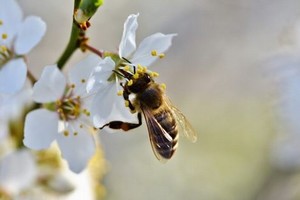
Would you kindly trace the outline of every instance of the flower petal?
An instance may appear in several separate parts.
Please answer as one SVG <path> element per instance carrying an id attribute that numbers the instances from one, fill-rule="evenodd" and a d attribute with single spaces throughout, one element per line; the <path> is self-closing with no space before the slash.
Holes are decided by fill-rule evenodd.
<path id="1" fill-rule="evenodd" d="M 135 43 L 136 34 L 137 26 L 138 28 L 137 17 L 140 15 L 138 14 L 135 15 L 133 14 L 129 16 L 125 22 L 124 25 L 123 33 L 121 41 L 119 45 L 119 54 L 121 58 L 124 57 L 129 59 L 129 58 L 135 50 L 136 48 L 136 41 Z"/>
<path id="2" fill-rule="evenodd" d="M 101 58 L 99 56 L 92 54 L 90 55 L 89 55 L 79 62 L 72 67 L 69 71 L 69 77 L 70 83 L 74 83 L 76 84 L 81 82 L 83 78 L 84 79 L 87 79 L 90 75 L 93 69 L 101 62 Z"/>
<path id="3" fill-rule="evenodd" d="M 18 55 L 22 55 L 26 54 L 34 47 L 38 44 L 44 35 L 46 31 L 46 25 L 44 21 L 40 18 L 35 16 L 28 16 L 24 21 L 17 34 L 17 37 L 15 43 L 15 51 Z"/>
<path id="4" fill-rule="evenodd" d="M 7 34 L 7 38 L 3 41 L 0 40 L 0 44 L 3 42 L 2 44 L 8 45 L 9 48 L 11 48 L 9 44 L 11 44 L 22 22 L 23 14 L 21 9 L 16 0 L 8 0 L 10 1 L 4 0 L 0 0 L 0 19 L 3 23 L 0 27 L 0 35 L 4 34 L 3 33 Z"/>
<path id="5" fill-rule="evenodd" d="M 297 135 L 291 134 L 286 137 L 282 138 L 277 138 L 274 143 L 272 147 L 271 158 L 272 164 L 281 169 L 282 170 L 295 170 L 299 169 L 300 164 L 300 160 L 298 159 L 300 155 L 300 148 L 299 150 L 300 140 L 299 135 Z"/>
<path id="6" fill-rule="evenodd" d="M 152 56 L 151 53 L 154 49 L 155 50 L 159 53 L 163 53 L 168 50 L 169 47 L 171 46 L 173 37 L 177 35 L 178 34 L 170 34 L 166 35 L 161 33 L 156 33 L 146 38 L 141 42 L 131 60 L 132 63 L 136 64 L 140 64 L 144 66 L 149 66 L 155 61 L 158 59 L 158 56 Z"/>
<path id="7" fill-rule="evenodd" d="M 89 160 L 94 154 L 95 152 L 95 143 L 92 136 L 89 132 L 85 132 L 83 128 L 82 130 L 79 130 L 77 135 L 71 134 L 65 137 L 63 133 L 62 133 L 58 135 L 57 141 L 63 156 L 67 161 L 71 170 L 76 173 L 80 173 L 86 167 Z"/>
<path id="8" fill-rule="evenodd" d="M 53 102 L 61 98 L 65 90 L 66 84 L 66 80 L 62 72 L 58 69 L 56 65 L 51 65 L 45 67 L 40 78 L 35 84 L 33 88 L 33 97 L 34 101 L 42 103 Z"/>
<path id="9" fill-rule="evenodd" d="M 123 97 L 117 95 L 117 84 L 109 84 L 111 85 L 107 85 L 105 89 L 98 93 L 96 95 L 92 103 L 91 112 L 92 119 L 95 127 L 101 127 L 105 124 L 111 121 L 117 121 L 136 122 L 136 116 L 130 113 L 129 108 L 125 107 L 125 103 Z"/>
<path id="10" fill-rule="evenodd" d="M 1 20 L 2 20 L 6 22 L 11 24 L 12 27 L 13 25 L 13 23 L 21 22 L 22 20 L 23 14 L 21 8 L 17 2 L 16 0 L 9 0 L 11 1 L 4 0 L 0 0 L 0 14 Z"/>
<path id="11" fill-rule="evenodd" d="M 108 85 L 103 89 L 96 94 L 93 100 L 91 110 L 91 114 L 93 121 L 95 127 L 100 127 L 107 123 L 109 119 L 108 118 L 112 109 L 114 100 L 117 96 L 117 91 L 113 89 L 116 87 L 115 84 L 116 83 L 112 83 Z"/>
<path id="12" fill-rule="evenodd" d="M 36 150 L 45 149 L 49 147 L 50 145 L 55 139 L 58 134 L 58 122 L 59 118 L 57 114 L 57 113 L 49 111 L 45 109 L 40 109 L 32 111 L 31 112 L 27 114 L 25 121 L 24 135 L 24 139 L 23 141 L 24 145 L 32 149 Z"/>
<path id="13" fill-rule="evenodd" d="M 107 57 L 103 60 L 101 60 L 97 67 L 95 67 L 89 78 L 87 85 L 87 92 L 90 93 L 96 92 L 110 83 L 107 81 L 109 77 L 113 74 L 113 70 L 115 69 L 115 64 L 113 60 L 109 57 Z"/>
<path id="14" fill-rule="evenodd" d="M 0 163 L 0 188 L 4 188 L 6 190 L 11 193 L 18 193 L 26 187 L 30 186 L 35 180 L 37 173 L 35 164 L 33 156 L 29 151 L 25 150 L 20 150 L 7 155 L 8 156 L 4 157 Z"/>
<path id="15" fill-rule="evenodd" d="M 0 93 L 11 94 L 15 93 L 22 89 L 24 85 L 26 79 L 27 69 L 26 64 L 22 58 L 17 58 L 19 59 L 14 59 L 10 61 L 6 64 L 4 66 L 0 67 Z"/>
<path id="16" fill-rule="evenodd" d="M 300 82 L 299 73 L 297 74 L 291 75 L 287 78 L 286 78 L 281 82 L 280 89 L 279 91 L 281 96 L 284 100 L 280 105 L 278 109 L 281 122 L 281 126 L 284 130 L 283 131 L 287 133 L 292 134 L 299 135 L 300 125 L 299 121 L 300 119 Z"/>
<path id="17" fill-rule="evenodd" d="M 86 93 L 86 87 L 87 81 L 93 69 L 98 65 L 101 60 L 101 58 L 100 57 L 93 54 L 91 54 L 72 67 L 69 72 L 69 77 L 70 83 L 75 85 L 74 92 L 75 94 L 79 94 Z"/>

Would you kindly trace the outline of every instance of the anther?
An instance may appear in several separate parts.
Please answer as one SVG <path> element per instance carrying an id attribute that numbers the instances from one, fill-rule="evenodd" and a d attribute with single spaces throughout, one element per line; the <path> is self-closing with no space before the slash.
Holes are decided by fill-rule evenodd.
<path id="1" fill-rule="evenodd" d="M 61 100 L 57 100 L 56 103 L 57 106 L 61 106 L 62 104 Z"/>
<path id="2" fill-rule="evenodd" d="M 152 50 L 151 53 L 152 56 L 157 56 L 157 51 L 156 50 Z"/>
<path id="3" fill-rule="evenodd" d="M 129 107 L 129 101 L 127 100 L 125 100 L 125 107 Z"/>
<path id="4" fill-rule="evenodd" d="M 134 79 L 138 79 L 139 78 L 139 74 L 137 73 L 136 72 L 133 76 Z"/>
<path id="5" fill-rule="evenodd" d="M 165 55 L 166 54 L 162 53 L 157 56 L 161 59 L 165 57 Z"/>
<path id="6" fill-rule="evenodd" d="M 125 71 L 129 71 L 130 70 L 130 66 L 128 65 L 127 64 L 124 68 Z"/>
<path id="7" fill-rule="evenodd" d="M 88 116 L 90 116 L 90 113 L 87 109 L 83 109 L 83 113 Z"/>
<path id="8" fill-rule="evenodd" d="M 143 68 L 143 72 L 146 72 L 147 71 L 147 67 L 145 65 Z"/>
<path id="9" fill-rule="evenodd" d="M 131 81 L 130 79 L 127 83 L 128 86 L 131 86 L 133 83 L 132 79 Z"/>
<path id="10" fill-rule="evenodd" d="M 66 130 L 63 132 L 64 136 L 68 136 L 69 134 L 70 133 Z"/>
<path id="11" fill-rule="evenodd" d="M 121 90 L 117 92 L 118 97 L 119 96 L 122 96 L 123 95 L 123 91 Z"/>
<path id="12" fill-rule="evenodd" d="M 138 70 L 143 68 L 141 64 L 137 64 L 137 66 Z"/>
<path id="13" fill-rule="evenodd" d="M 163 90 L 167 89 L 166 88 L 166 84 L 163 83 L 160 85 Z"/>
<path id="14" fill-rule="evenodd" d="M 158 77 L 160 75 L 156 72 L 151 72 L 150 76 L 153 77 Z"/>
<path id="15" fill-rule="evenodd" d="M 0 25 L 3 25 L 3 21 L 1 19 L 0 21 Z"/>
<path id="16" fill-rule="evenodd" d="M 144 72 L 143 67 L 142 65 L 138 64 L 137 67 L 137 73 L 143 73 Z"/>
<path id="17" fill-rule="evenodd" d="M 87 81 L 85 79 L 81 79 L 81 83 L 85 83 Z"/>
<path id="18" fill-rule="evenodd" d="M 86 26 L 88 29 L 91 25 L 92 24 L 88 21 L 86 21 Z"/>
<path id="19" fill-rule="evenodd" d="M 75 88 L 75 84 L 71 84 L 70 87 L 70 88 L 74 89 Z"/>
<path id="20" fill-rule="evenodd" d="M 7 52 L 7 47 L 3 45 L 1 45 L 0 48 L 0 52 L 4 52 L 2 53 Z"/>
<path id="21" fill-rule="evenodd" d="M 5 33 L 2 34 L 2 39 L 7 39 L 8 35 Z"/>
<path id="22" fill-rule="evenodd" d="M 78 135 L 78 132 L 74 132 L 73 135 L 76 136 Z"/>

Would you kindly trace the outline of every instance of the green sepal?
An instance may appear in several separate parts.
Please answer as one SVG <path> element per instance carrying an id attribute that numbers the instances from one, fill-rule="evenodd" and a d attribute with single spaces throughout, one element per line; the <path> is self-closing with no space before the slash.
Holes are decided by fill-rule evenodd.
<path id="1" fill-rule="evenodd" d="M 120 58 L 118 54 L 111 52 L 104 52 L 104 57 L 110 57 L 115 63 L 115 70 L 117 70 L 122 66 L 126 66 L 122 63 L 124 63 L 122 59 Z M 115 81 L 116 77 L 120 80 L 124 78 L 123 77 L 115 73 L 113 73 L 108 79 L 107 81 L 112 82 L 110 81 Z"/>

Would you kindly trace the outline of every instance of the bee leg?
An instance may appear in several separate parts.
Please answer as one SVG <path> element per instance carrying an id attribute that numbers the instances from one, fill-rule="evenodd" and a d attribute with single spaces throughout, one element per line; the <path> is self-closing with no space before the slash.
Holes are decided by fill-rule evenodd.
<path id="1" fill-rule="evenodd" d="M 130 93 L 126 90 L 124 90 L 123 94 L 123 98 L 126 99 L 124 100 L 128 102 L 128 106 L 130 109 L 130 110 L 135 112 L 135 107 L 134 107 L 129 99 L 129 97 Z"/>
<path id="2" fill-rule="evenodd" d="M 112 129 L 122 129 L 123 131 L 127 131 L 138 127 L 142 124 L 142 120 L 141 113 L 140 111 L 137 116 L 138 118 L 138 122 L 137 124 L 133 123 L 124 122 L 120 121 L 112 121 L 106 124 L 99 128 L 102 129 L 107 126 Z"/>

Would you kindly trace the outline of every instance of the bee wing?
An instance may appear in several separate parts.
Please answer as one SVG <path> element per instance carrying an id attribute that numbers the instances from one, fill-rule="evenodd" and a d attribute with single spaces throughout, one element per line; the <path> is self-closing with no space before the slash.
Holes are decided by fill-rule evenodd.
<path id="1" fill-rule="evenodd" d="M 144 115 L 148 130 L 151 146 L 154 153 L 156 157 L 160 162 L 165 163 L 173 154 L 174 153 L 173 148 L 173 140 L 171 136 L 167 133 L 157 121 L 151 111 L 146 107 L 141 107 L 141 109 Z"/>
<path id="2" fill-rule="evenodd" d="M 181 131 L 183 131 L 184 135 L 192 142 L 196 142 L 197 140 L 197 135 L 194 129 L 185 116 L 180 110 L 173 105 L 167 96 L 165 96 L 165 102 L 174 115 L 175 118 L 178 124 L 180 125 Z"/>

